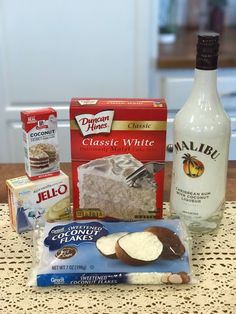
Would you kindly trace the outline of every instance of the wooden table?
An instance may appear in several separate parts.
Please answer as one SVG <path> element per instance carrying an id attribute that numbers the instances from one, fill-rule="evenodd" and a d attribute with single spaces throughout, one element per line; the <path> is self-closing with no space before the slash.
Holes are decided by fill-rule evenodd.
<path id="1" fill-rule="evenodd" d="M 7 203 L 7 193 L 5 183 L 6 179 L 17 177 L 25 174 L 24 168 L 24 164 L 0 164 L 0 203 Z M 236 161 L 229 161 L 228 169 L 227 184 L 227 188 L 226 201 L 232 201 L 236 200 Z M 165 169 L 165 174 L 164 197 L 164 201 L 168 202 L 170 194 L 171 176 L 172 163 L 167 161 Z M 63 171 L 71 177 L 71 163 L 62 163 L 61 166 L 62 171 Z"/>

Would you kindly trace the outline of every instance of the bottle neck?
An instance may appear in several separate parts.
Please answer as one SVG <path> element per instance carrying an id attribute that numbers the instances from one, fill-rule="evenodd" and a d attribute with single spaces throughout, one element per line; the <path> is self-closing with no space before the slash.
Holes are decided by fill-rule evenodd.
<path id="1" fill-rule="evenodd" d="M 197 93 L 198 97 L 201 95 L 206 98 L 218 96 L 217 87 L 217 70 L 205 70 L 197 69 L 196 67 L 195 71 L 193 89 L 192 93 L 195 94 Z"/>
<path id="2" fill-rule="evenodd" d="M 217 70 L 203 70 L 195 69 L 194 81 L 192 91 L 186 103 L 186 107 L 194 108 L 193 106 L 202 110 L 212 112 L 212 110 L 216 110 L 220 109 L 221 111 L 222 106 L 217 89 Z"/>

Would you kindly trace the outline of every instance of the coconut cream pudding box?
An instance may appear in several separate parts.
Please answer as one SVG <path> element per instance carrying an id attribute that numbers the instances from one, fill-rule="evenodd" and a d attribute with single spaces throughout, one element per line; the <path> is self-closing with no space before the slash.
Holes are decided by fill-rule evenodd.
<path id="1" fill-rule="evenodd" d="M 73 207 L 74 219 L 88 219 L 93 218 L 125 220 L 157 219 L 162 217 L 163 190 L 166 135 L 167 108 L 164 99 L 88 99 L 72 98 L 70 108 L 71 149 L 72 161 L 73 193 Z"/>
<path id="2" fill-rule="evenodd" d="M 23 176 L 7 180 L 6 182 L 8 193 L 8 201 L 11 224 L 14 230 L 18 233 L 34 229 L 37 221 L 38 224 L 44 224 L 46 221 L 51 222 L 61 220 L 71 219 L 70 190 L 69 177 L 61 171 L 60 175 L 39 180 L 31 181 L 27 176 Z"/>
<path id="3" fill-rule="evenodd" d="M 26 173 L 30 180 L 34 180 L 59 175 L 60 171 L 59 164 L 58 141 L 57 134 L 57 112 L 52 108 L 41 108 L 43 109 L 30 110 L 21 112 L 21 117 L 23 132 L 24 151 L 25 157 L 25 167 Z"/>

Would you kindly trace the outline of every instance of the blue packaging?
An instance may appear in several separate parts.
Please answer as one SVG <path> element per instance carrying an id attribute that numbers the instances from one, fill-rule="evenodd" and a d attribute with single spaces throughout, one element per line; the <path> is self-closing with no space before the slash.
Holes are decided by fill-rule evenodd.
<path id="1" fill-rule="evenodd" d="M 42 286 L 84 284 L 117 284 L 121 283 L 136 284 L 155 284 L 186 283 L 191 282 L 190 249 L 188 237 L 182 222 L 178 219 L 121 222 L 108 222 L 95 220 L 77 221 L 68 221 L 53 223 L 48 223 L 44 226 L 35 230 L 34 243 L 35 250 L 34 261 L 29 280 L 29 285 Z M 158 237 L 153 230 L 162 230 Z M 163 254 L 167 247 L 168 253 Z M 162 232 L 167 230 L 167 236 Z M 175 251 L 173 256 L 172 251 Z"/>

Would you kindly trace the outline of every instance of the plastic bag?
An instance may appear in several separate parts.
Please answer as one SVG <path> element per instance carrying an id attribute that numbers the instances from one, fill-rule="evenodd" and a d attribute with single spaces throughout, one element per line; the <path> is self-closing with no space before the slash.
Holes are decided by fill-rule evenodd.
<path id="1" fill-rule="evenodd" d="M 34 232 L 34 249 L 33 264 L 29 278 L 28 285 L 45 286 L 69 284 L 67 285 L 82 284 L 116 284 L 120 283 L 135 284 L 183 284 L 192 282 L 190 239 L 180 219 L 166 219 L 162 220 L 123 222 L 108 222 L 96 220 L 76 221 L 68 221 L 53 223 L 46 223 L 45 227 L 38 227 Z"/>

